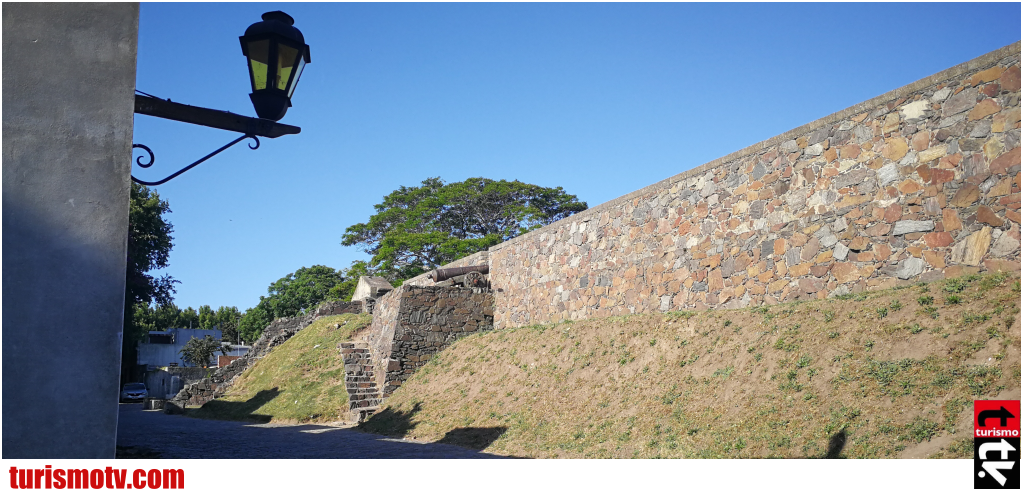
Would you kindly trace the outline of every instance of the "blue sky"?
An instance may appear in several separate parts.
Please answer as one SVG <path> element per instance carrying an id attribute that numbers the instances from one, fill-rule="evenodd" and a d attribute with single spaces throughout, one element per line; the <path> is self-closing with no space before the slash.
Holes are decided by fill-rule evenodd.
<path id="1" fill-rule="evenodd" d="M 156 190 L 171 204 L 175 246 L 166 272 L 180 280 L 175 300 L 179 306 L 254 306 L 270 283 L 303 266 L 321 264 L 340 269 L 368 255 L 339 243 L 346 227 L 367 220 L 386 193 L 436 175 L 451 183 L 478 176 L 562 187 L 592 207 L 1021 39 L 1020 4 L 524 4 L 142 3 L 140 16 L 137 89 L 173 101 L 253 116 L 245 63 L 237 37 L 265 11 L 283 10 L 293 16 L 311 48 L 312 61 L 304 72 L 284 122 L 302 127 L 302 134 L 265 140 L 256 152 L 240 144 Z M 151 169 L 133 171 L 141 179 L 159 179 L 238 137 L 235 133 L 136 115 L 134 140 L 152 147 L 158 160 Z"/>

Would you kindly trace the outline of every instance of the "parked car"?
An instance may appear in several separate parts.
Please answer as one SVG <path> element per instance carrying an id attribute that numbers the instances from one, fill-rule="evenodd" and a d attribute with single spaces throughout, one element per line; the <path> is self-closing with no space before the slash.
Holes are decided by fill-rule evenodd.
<path id="1" fill-rule="evenodd" d="M 142 383 L 128 383 L 124 385 L 120 395 L 120 402 L 133 401 L 142 401 L 148 394 L 146 386 Z"/>

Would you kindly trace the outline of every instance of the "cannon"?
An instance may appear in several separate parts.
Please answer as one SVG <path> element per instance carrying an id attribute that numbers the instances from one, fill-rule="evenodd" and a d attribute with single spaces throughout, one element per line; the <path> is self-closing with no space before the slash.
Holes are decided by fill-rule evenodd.
<path id="1" fill-rule="evenodd" d="M 485 276 L 489 271 L 489 265 L 477 265 L 462 267 L 436 269 L 430 273 L 430 278 L 437 284 L 434 286 L 458 286 L 476 288 L 486 288 L 490 286 Z"/>

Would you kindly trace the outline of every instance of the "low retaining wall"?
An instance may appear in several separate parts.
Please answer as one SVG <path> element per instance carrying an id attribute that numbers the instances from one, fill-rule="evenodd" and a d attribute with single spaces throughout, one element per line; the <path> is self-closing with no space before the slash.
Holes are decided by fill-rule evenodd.
<path id="1" fill-rule="evenodd" d="M 377 303 L 371 328 L 367 340 L 370 346 L 376 380 L 385 397 L 399 387 L 417 370 L 424 365 L 438 352 L 456 340 L 472 333 L 493 328 L 493 295 L 488 290 L 451 287 L 429 287 L 410 285 L 403 285 L 384 296 Z"/>

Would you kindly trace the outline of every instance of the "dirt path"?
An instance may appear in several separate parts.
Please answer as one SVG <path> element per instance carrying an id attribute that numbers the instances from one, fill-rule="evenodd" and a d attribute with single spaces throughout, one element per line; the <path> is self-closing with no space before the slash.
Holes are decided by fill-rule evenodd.
<path id="1" fill-rule="evenodd" d="M 409 459 L 420 458 L 504 458 L 451 445 L 409 442 L 332 426 L 312 424 L 296 425 L 254 424 L 238 422 L 206 420 L 164 414 L 159 411 L 141 411 L 142 404 L 120 404 L 117 443 L 120 456 L 147 458 L 203 459 L 208 458 L 230 459 L 239 458 L 296 458 L 321 459 L 368 458 Z"/>

